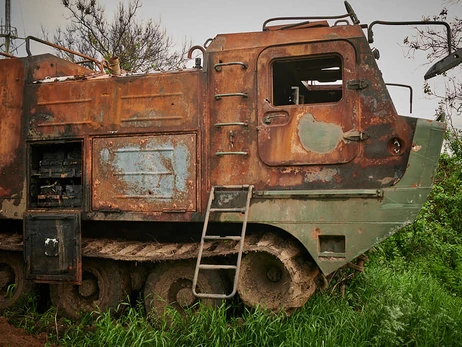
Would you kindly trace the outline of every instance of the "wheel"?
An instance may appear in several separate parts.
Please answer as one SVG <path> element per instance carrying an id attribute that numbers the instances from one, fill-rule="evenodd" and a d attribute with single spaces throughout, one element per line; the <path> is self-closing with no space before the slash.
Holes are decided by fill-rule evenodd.
<path id="1" fill-rule="evenodd" d="M 19 300 L 32 291 L 32 283 L 25 280 L 24 269 L 24 263 L 21 252 L 0 252 L 0 311 L 12 306 L 18 302 Z"/>
<path id="2" fill-rule="evenodd" d="M 259 306 L 277 312 L 283 310 L 289 313 L 294 309 L 303 306 L 308 299 L 314 292 L 316 288 L 314 280 L 317 274 L 317 269 L 313 271 L 311 267 L 294 259 L 285 259 L 284 262 L 279 258 L 267 252 L 250 252 L 242 258 L 238 287 L 238 292 L 242 301 L 248 306 L 255 307 Z"/>
<path id="3" fill-rule="evenodd" d="M 199 302 L 213 306 L 217 306 L 221 304 L 222 300 L 208 299 L 199 299 L 192 294 L 192 285 L 195 267 L 195 261 L 179 261 L 175 262 L 166 262 L 157 266 L 148 276 L 145 284 L 144 293 L 144 297 L 146 312 L 157 317 L 163 317 L 166 309 L 169 305 L 183 315 L 186 308 L 192 307 Z M 226 289 L 221 277 L 218 273 L 210 271 L 204 271 L 199 274 L 197 285 L 197 291 L 204 293 L 225 293 Z"/>
<path id="4" fill-rule="evenodd" d="M 102 312 L 117 306 L 123 298 L 124 292 L 123 288 L 124 286 L 117 264 L 108 261 L 94 260 L 84 260 L 83 264 L 82 285 L 73 285 L 68 283 L 64 283 L 56 285 L 50 285 L 50 295 L 53 305 L 57 306 L 59 312 L 66 317 L 73 319 L 78 319 L 80 314 L 91 312 L 97 310 Z"/>

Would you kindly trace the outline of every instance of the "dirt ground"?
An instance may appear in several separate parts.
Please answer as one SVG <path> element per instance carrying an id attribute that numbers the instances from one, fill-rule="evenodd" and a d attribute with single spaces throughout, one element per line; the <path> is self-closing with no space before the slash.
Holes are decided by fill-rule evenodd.
<path id="1" fill-rule="evenodd" d="M 7 322 L 9 321 L 4 317 L 0 317 L 0 347 L 43 347 L 47 341 L 47 337 L 45 333 L 38 335 L 28 335 L 23 329 L 17 328 Z"/>

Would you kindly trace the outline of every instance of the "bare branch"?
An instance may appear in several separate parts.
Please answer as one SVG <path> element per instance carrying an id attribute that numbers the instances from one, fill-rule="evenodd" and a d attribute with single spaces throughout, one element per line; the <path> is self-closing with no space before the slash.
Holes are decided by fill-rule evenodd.
<path id="1" fill-rule="evenodd" d="M 58 27 L 53 36 L 52 41 L 57 44 L 99 59 L 108 59 L 113 56 L 118 56 L 123 70 L 133 72 L 145 72 L 153 70 L 162 70 L 177 69 L 184 66 L 187 49 L 185 43 L 179 52 L 174 50 L 174 44 L 171 38 L 167 36 L 166 30 L 162 28 L 160 22 L 155 22 L 151 20 L 144 22 L 137 17 L 137 12 L 142 6 L 141 0 L 130 0 L 127 5 L 121 0 L 112 20 L 107 19 L 104 7 L 96 0 L 61 0 L 68 13 L 69 24 L 64 28 Z M 76 58 L 68 53 L 59 51 L 58 56 L 72 61 Z M 43 36 L 48 40 L 48 34 L 42 31 Z"/>
<path id="2" fill-rule="evenodd" d="M 424 93 L 441 100 L 436 114 L 444 114 L 447 116 L 449 125 L 452 126 L 452 116 L 461 116 L 462 112 L 462 67 L 458 66 L 445 74 L 445 90 L 444 94 L 438 94 L 432 91 L 428 83 L 424 83 Z M 416 36 L 404 38 L 404 45 L 408 47 L 408 55 L 412 56 L 417 51 L 426 51 L 429 62 L 434 62 L 448 55 L 447 42 L 445 32 L 437 31 L 433 28 L 416 28 Z M 462 47 L 462 19 L 455 17 L 450 23 L 452 34 L 452 45 L 454 51 Z M 448 21 L 448 14 L 449 12 L 447 8 L 443 8 L 437 16 L 423 18 L 429 20 Z M 449 4 L 459 2 L 459 0 L 454 1 L 445 1 Z"/>

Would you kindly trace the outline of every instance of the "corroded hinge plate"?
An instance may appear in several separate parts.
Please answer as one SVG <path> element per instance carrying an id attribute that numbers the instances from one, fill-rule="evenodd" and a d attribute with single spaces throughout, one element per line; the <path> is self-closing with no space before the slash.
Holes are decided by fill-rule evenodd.
<path id="1" fill-rule="evenodd" d="M 353 90 L 360 90 L 364 89 L 368 87 L 368 82 L 365 80 L 362 79 L 358 80 L 351 80 L 347 82 L 347 88 Z"/>

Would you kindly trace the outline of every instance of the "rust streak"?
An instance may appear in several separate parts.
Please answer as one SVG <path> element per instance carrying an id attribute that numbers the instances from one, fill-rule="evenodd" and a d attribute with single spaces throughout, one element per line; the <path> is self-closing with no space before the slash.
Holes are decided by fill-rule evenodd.
<path id="1" fill-rule="evenodd" d="M 180 120 L 184 118 L 180 116 L 165 116 L 163 117 L 153 117 L 133 118 L 127 118 L 121 119 L 121 122 L 136 122 L 149 121 L 168 120 Z"/>
<path id="2" fill-rule="evenodd" d="M 119 199 L 141 199 L 148 198 L 165 199 L 170 199 L 174 196 L 167 196 L 153 195 L 147 194 L 145 195 L 116 195 L 115 197 Z"/>
<path id="3" fill-rule="evenodd" d="M 35 126 L 39 127 L 43 127 L 58 126 L 75 125 L 79 125 L 90 124 L 93 122 L 89 121 L 74 121 L 72 122 L 58 122 L 44 123 L 40 123 Z"/>
<path id="4" fill-rule="evenodd" d="M 90 98 L 88 98 L 86 99 L 65 100 L 61 100 L 42 102 L 38 102 L 37 105 L 38 106 L 55 105 L 62 104 L 81 103 L 90 102 L 93 100 Z"/>
<path id="5" fill-rule="evenodd" d="M 120 99 L 130 99 L 149 98 L 159 98 L 166 97 L 181 96 L 184 94 L 182 93 L 168 93 L 166 94 L 154 94 L 136 95 L 129 95 L 121 96 Z"/>

